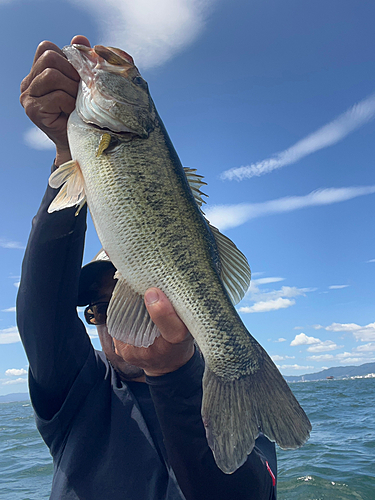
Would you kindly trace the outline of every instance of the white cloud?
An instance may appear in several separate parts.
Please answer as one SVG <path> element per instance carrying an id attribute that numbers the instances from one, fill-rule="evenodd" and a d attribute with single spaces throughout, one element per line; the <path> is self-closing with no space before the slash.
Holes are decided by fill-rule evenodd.
<path id="1" fill-rule="evenodd" d="M 11 249 L 25 249 L 25 246 L 18 242 L 9 240 L 2 238 L 0 238 L 0 247 Z"/>
<path id="2" fill-rule="evenodd" d="M 308 292 L 315 290 L 311 288 L 302 288 L 283 286 L 278 290 L 260 289 L 260 286 L 267 284 L 283 281 L 284 278 L 276 277 L 271 277 L 267 278 L 262 278 L 253 280 L 245 296 L 244 300 L 254 302 L 251 306 L 244 305 L 237 310 L 241 313 L 245 313 L 268 312 L 287 308 L 294 305 L 296 303 L 294 298 L 298 296 L 304 295 Z"/>
<path id="3" fill-rule="evenodd" d="M 281 337 L 279 338 L 275 341 L 273 342 L 282 343 L 280 342 L 285 342 L 286 340 L 287 339 Z"/>
<path id="4" fill-rule="evenodd" d="M 288 356 L 275 355 L 271 356 L 271 357 L 274 362 L 283 360 L 288 359 L 293 359 L 296 357 L 294 356 Z"/>
<path id="5" fill-rule="evenodd" d="M 372 354 L 375 350 L 375 344 L 365 344 L 367 345 L 360 346 L 354 349 L 350 352 L 345 352 L 336 354 L 336 355 L 331 354 L 311 355 L 306 358 L 317 362 L 330 361 L 335 361 L 344 364 L 354 363 L 356 364 L 360 363 L 361 364 L 374 361 L 375 359 L 374 355 Z"/>
<path id="6" fill-rule="evenodd" d="M 275 362 L 280 361 L 284 359 L 284 357 L 279 355 L 275 355 L 271 356 L 271 359 Z"/>
<path id="7" fill-rule="evenodd" d="M 48 137 L 45 133 L 35 126 L 32 127 L 23 134 L 23 139 L 26 145 L 34 149 L 39 150 L 55 150 L 55 145 Z"/>
<path id="8" fill-rule="evenodd" d="M 330 340 L 326 340 L 328 341 L 321 341 L 321 343 L 308 347 L 307 350 L 309 352 L 322 352 L 335 350 L 340 348 L 343 346 L 339 346 L 334 342 Z"/>
<path id="9" fill-rule="evenodd" d="M 294 340 L 291 342 L 290 346 L 310 345 L 307 349 L 308 352 L 312 352 L 314 353 L 318 352 L 322 352 L 334 350 L 340 348 L 336 343 L 330 340 L 324 341 L 318 338 L 312 337 L 307 336 L 304 332 L 295 336 Z"/>
<path id="10" fill-rule="evenodd" d="M 362 326 L 352 323 L 349 324 L 333 323 L 325 328 L 329 331 L 340 332 L 352 332 L 357 341 L 361 341 L 368 342 L 375 341 L 375 322 L 364 326 Z"/>
<path id="11" fill-rule="evenodd" d="M 332 285 L 327 288 L 334 290 L 332 289 L 342 289 L 347 287 L 350 285 Z"/>
<path id="12" fill-rule="evenodd" d="M 256 163 L 238 168 L 232 168 L 222 173 L 221 178 L 231 180 L 235 179 L 240 180 L 266 174 L 274 170 L 296 162 L 304 157 L 322 149 L 335 144 L 344 138 L 350 133 L 371 120 L 375 117 L 375 94 L 374 94 L 356 104 L 334 120 L 298 142 L 289 148 L 277 154 L 272 157 Z"/>
<path id="13" fill-rule="evenodd" d="M 276 366 L 281 370 L 307 370 L 315 368 L 312 366 L 303 366 L 296 364 L 292 365 L 286 365 Z"/>
<path id="14" fill-rule="evenodd" d="M 27 378 L 16 378 L 18 379 L 6 380 L 2 380 L 1 385 L 17 385 L 22 383 L 26 383 L 27 382 Z"/>
<path id="15" fill-rule="evenodd" d="M 356 352 L 374 352 L 375 350 L 375 343 L 367 343 L 369 344 L 364 344 L 360 346 L 359 346 L 352 351 Z"/>
<path id="16" fill-rule="evenodd" d="M 348 352 L 344 352 L 336 355 L 336 359 L 338 359 L 341 363 L 345 364 L 350 363 L 364 363 L 365 361 L 363 357 L 361 356 L 353 356 L 353 353 Z"/>
<path id="17" fill-rule="evenodd" d="M 20 284 L 20 282 L 15 282 L 14 285 L 16 288 L 19 288 Z"/>
<path id="18" fill-rule="evenodd" d="M 355 330 L 362 328 L 358 325 L 353 323 L 349 324 L 333 323 L 325 328 L 328 331 L 339 332 L 343 331 L 347 332 L 351 332 Z"/>
<path id="19" fill-rule="evenodd" d="M 15 307 L 6 308 L 8 309 L 3 309 L 2 312 L 14 312 L 16 311 L 16 307 L 14 306 Z"/>
<path id="20" fill-rule="evenodd" d="M 324 361 L 331 361 L 335 359 L 335 356 L 331 354 L 325 354 L 321 355 L 316 355 L 308 356 L 307 359 L 311 359 L 311 360 L 319 362 Z"/>
<path id="21" fill-rule="evenodd" d="M 290 346 L 304 345 L 319 344 L 321 343 L 321 340 L 317 338 L 307 336 L 305 333 L 301 333 L 297 335 L 296 335 L 294 339 L 291 343 Z"/>
<path id="22" fill-rule="evenodd" d="M 17 327 L 15 326 L 13 327 L 12 327 L 0 330 L 0 344 L 7 344 L 20 342 L 20 338 Z"/>
<path id="23" fill-rule="evenodd" d="M 371 259 L 366 262 L 368 263 L 374 263 L 375 261 L 375 259 Z"/>
<path id="24" fill-rule="evenodd" d="M 264 278 L 252 279 L 251 284 L 253 287 L 260 285 L 273 283 L 282 281 L 285 279 L 281 277 L 267 277 L 269 278 Z"/>
<path id="25" fill-rule="evenodd" d="M 241 307 L 237 310 L 242 313 L 266 312 L 274 310 L 282 309 L 287 308 L 295 304 L 294 300 L 287 299 L 279 297 L 279 298 L 271 300 L 265 301 L 260 301 L 256 303 L 250 307 Z"/>
<path id="26" fill-rule="evenodd" d="M 303 196 L 290 196 L 259 203 L 248 204 L 244 203 L 236 205 L 217 205 L 206 207 L 205 212 L 208 219 L 212 224 L 222 230 L 238 226 L 252 219 L 272 214 L 283 213 L 289 212 L 308 207 L 317 206 L 322 206 L 349 200 L 357 197 L 375 193 L 375 185 L 365 186 L 341 188 L 333 188 L 319 189 Z"/>
<path id="27" fill-rule="evenodd" d="M 26 375 L 28 371 L 22 368 L 20 369 L 8 369 L 5 371 L 5 375 L 8 376 L 17 376 Z"/>
<path id="28" fill-rule="evenodd" d="M 122 48 L 132 55 L 137 65 L 143 69 L 159 66 L 175 55 L 195 40 L 202 31 L 205 25 L 206 19 L 214 0 L 108 0 L 104 2 L 100 0 L 68 0 L 72 3 L 85 10 L 93 16 L 99 28 L 101 43 Z"/>

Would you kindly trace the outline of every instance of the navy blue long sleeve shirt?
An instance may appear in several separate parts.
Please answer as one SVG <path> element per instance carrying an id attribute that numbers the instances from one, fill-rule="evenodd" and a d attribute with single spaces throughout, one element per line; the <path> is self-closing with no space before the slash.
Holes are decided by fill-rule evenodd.
<path id="1" fill-rule="evenodd" d="M 58 191 L 48 187 L 40 208 L 33 221 L 32 228 L 23 263 L 21 281 L 17 301 L 17 320 L 20 333 L 29 361 L 29 386 L 36 417 L 37 426 L 53 457 L 54 471 L 51 499 L 172 500 L 270 500 L 276 498 L 275 480 L 276 470 L 275 447 L 263 436 L 257 439 L 255 448 L 244 465 L 232 475 L 226 475 L 217 467 L 207 443 L 200 413 L 204 363 L 198 353 L 184 366 L 175 372 L 158 377 L 147 377 L 146 384 L 137 382 L 123 383 L 102 352 L 94 350 L 84 327 L 76 312 L 79 276 L 82 260 L 86 223 L 86 207 L 76 217 L 74 208 L 48 214 L 46 210 Z"/>

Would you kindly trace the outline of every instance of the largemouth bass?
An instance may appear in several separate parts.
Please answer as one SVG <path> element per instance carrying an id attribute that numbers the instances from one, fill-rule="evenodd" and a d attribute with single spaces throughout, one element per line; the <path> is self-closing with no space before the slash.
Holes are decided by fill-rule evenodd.
<path id="1" fill-rule="evenodd" d="M 100 241 L 117 270 L 117 281 L 108 309 L 108 331 L 113 337 L 133 345 L 148 347 L 160 333 L 149 317 L 143 301 L 144 292 L 151 287 L 158 287 L 165 293 L 195 339 L 205 359 L 203 386 L 202 416 L 209 445 L 219 468 L 226 473 L 232 473 L 245 462 L 247 455 L 252 451 L 256 437 L 262 432 L 283 449 L 300 447 L 308 438 L 311 427 L 310 422 L 268 354 L 245 328 L 234 306 L 242 298 L 250 283 L 250 269 L 244 256 L 230 240 L 209 224 L 202 211 L 202 178 L 192 170 L 183 168 L 153 103 L 147 85 L 128 54 L 119 49 L 97 46 L 91 49 L 80 45 L 64 47 L 64 54 L 82 77 L 75 110 L 68 121 L 68 137 L 73 160 L 61 166 L 50 176 L 50 186 L 62 188 L 49 208 L 49 212 L 72 206 L 80 206 L 87 201 Z"/>

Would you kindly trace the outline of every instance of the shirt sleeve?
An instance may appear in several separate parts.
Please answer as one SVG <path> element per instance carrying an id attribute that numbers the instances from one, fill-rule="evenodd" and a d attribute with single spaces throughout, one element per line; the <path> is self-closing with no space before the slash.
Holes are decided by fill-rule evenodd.
<path id="1" fill-rule="evenodd" d="M 79 276 L 82 261 L 86 223 L 86 205 L 76 217 L 74 207 L 51 213 L 47 212 L 48 207 L 59 191 L 48 186 L 37 215 L 33 219 L 31 231 L 22 266 L 21 280 L 17 298 L 17 323 L 20 334 L 29 362 L 29 388 L 34 407 L 42 418 L 49 419 L 59 410 L 74 381 L 85 362 L 92 347 L 84 326 L 78 316 L 76 310 Z"/>
<path id="2" fill-rule="evenodd" d="M 158 377 L 147 377 L 147 379 L 163 434 L 168 457 L 179 484 L 187 500 L 226 500 L 231 497 L 240 500 L 270 500 L 276 497 L 276 490 L 270 469 L 266 457 L 255 448 L 248 458 L 244 465 L 231 475 L 225 474 L 217 467 L 211 450 L 208 446 L 200 411 L 202 399 L 202 378 L 205 364 L 197 351 L 191 360 L 185 365 L 174 372 Z M 271 449 L 274 453 L 274 445 L 267 440 Z"/>

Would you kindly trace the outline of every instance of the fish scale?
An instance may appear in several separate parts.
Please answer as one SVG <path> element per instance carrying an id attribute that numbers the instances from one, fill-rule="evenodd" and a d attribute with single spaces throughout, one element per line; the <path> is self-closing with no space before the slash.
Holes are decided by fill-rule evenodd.
<path id="1" fill-rule="evenodd" d="M 117 270 L 117 282 L 109 304 L 107 323 L 109 333 L 116 338 L 137 346 L 149 346 L 160 333 L 152 322 L 144 305 L 143 296 L 148 287 L 158 287 L 166 294 L 178 314 L 197 342 L 205 360 L 203 383 L 202 417 L 208 441 L 218 466 L 224 473 L 232 473 L 242 465 L 253 448 L 257 436 L 262 432 L 284 448 L 297 448 L 307 440 L 311 427 L 310 422 L 267 353 L 246 329 L 233 305 L 242 298 L 249 284 L 250 272 L 246 259 L 231 241 L 210 225 L 201 210 L 201 178 L 190 169 L 184 170 L 153 103 L 146 84 L 131 60 L 119 49 L 98 46 L 93 49 L 75 45 L 64 48 L 64 52 L 82 78 L 75 109 L 68 120 L 68 136 L 73 160 L 60 167 L 50 178 L 50 186 L 62 188 L 48 211 L 82 204 L 86 198 L 101 243 Z"/>

